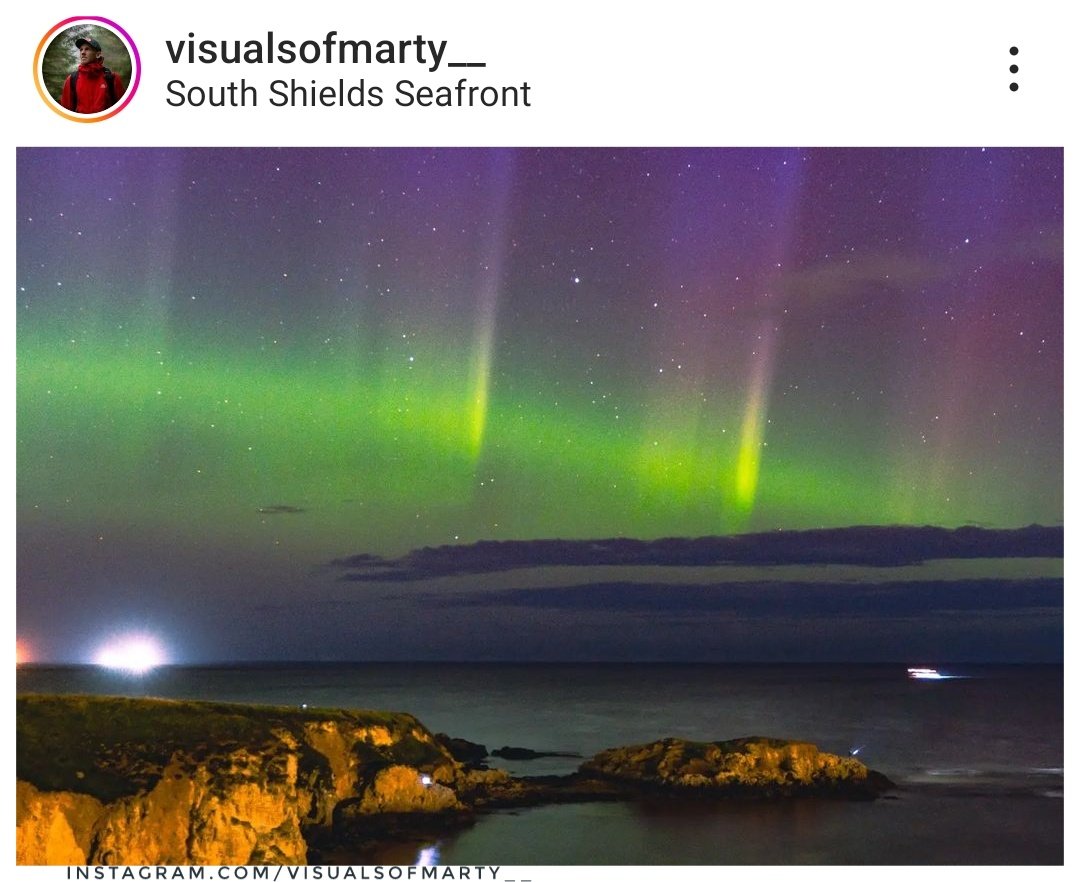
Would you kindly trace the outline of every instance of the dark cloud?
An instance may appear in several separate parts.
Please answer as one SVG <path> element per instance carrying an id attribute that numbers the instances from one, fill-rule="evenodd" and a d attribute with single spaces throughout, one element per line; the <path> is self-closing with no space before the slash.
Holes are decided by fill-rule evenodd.
<path id="1" fill-rule="evenodd" d="M 308 511 L 304 508 L 282 504 L 263 506 L 258 509 L 258 513 L 263 514 L 275 515 L 284 514 L 299 514 Z"/>
<path id="2" fill-rule="evenodd" d="M 877 567 L 907 566 L 937 559 L 1063 557 L 1063 528 L 1033 525 L 1017 529 L 997 530 L 971 526 L 949 529 L 937 527 L 873 526 L 691 538 L 574 540 L 488 541 L 471 544 L 420 548 L 394 559 L 364 553 L 334 560 L 331 565 L 348 570 L 341 579 L 362 582 L 384 581 L 397 582 L 449 576 L 557 566 L 654 566 L 693 567 L 731 564 L 750 565 L 844 564 Z"/>
<path id="3" fill-rule="evenodd" d="M 700 585 L 664 585 L 624 582 L 611 582 L 570 586 L 427 594 L 422 597 L 429 604 L 444 607 L 510 607 L 572 611 L 601 611 L 613 613 L 647 613 L 655 617 L 730 613 L 742 616 L 907 616 L 931 613 L 1046 609 L 1059 610 L 1063 607 L 1063 579 L 994 580 L 994 579 L 944 581 L 940 580 L 873 583 L 829 582 L 742 582 Z"/>
<path id="4" fill-rule="evenodd" d="M 342 558 L 334 559 L 331 563 L 332 566 L 353 568 L 351 567 L 361 567 L 381 565 L 385 563 L 385 559 L 380 556 L 372 554 L 357 554 Z"/>

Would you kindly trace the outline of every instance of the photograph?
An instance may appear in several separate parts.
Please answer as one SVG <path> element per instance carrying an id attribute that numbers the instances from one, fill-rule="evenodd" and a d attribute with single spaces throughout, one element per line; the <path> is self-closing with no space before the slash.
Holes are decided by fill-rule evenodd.
<path id="1" fill-rule="evenodd" d="M 472 867 L 471 878 L 498 881 L 495 866 L 1061 865 L 1064 860 L 1064 150 L 1059 147 L 96 147 L 72 137 L 69 144 L 15 150 L 16 862 L 21 865 L 275 865 Z M 102 42 L 83 36 L 59 47 L 52 83 L 90 109 L 67 67 L 101 64 Z"/>
<path id="2" fill-rule="evenodd" d="M 40 78 L 46 95 L 53 105 L 71 114 L 78 114 L 86 118 L 102 116 L 114 108 L 122 110 L 123 99 L 132 80 L 133 66 L 131 54 L 123 38 L 99 20 L 89 19 L 63 29 L 50 39 L 34 64 L 40 63 Z"/>

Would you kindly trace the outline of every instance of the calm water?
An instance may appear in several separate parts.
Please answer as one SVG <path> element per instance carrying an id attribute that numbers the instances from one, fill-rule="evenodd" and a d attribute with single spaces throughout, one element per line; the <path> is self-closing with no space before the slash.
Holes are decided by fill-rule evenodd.
<path id="1" fill-rule="evenodd" d="M 393 862 L 436 861 L 455 864 L 630 864 L 1061 863 L 1063 859 L 1063 669 L 1059 667 L 960 667 L 963 678 L 929 682 L 909 681 L 898 666 L 486 665 L 367 664 L 163 669 L 138 680 L 87 668 L 20 668 L 17 691 L 99 693 L 409 711 L 431 728 L 494 747 L 508 745 L 591 754 L 608 747 L 672 736 L 709 740 L 758 735 L 807 740 L 838 754 L 858 749 L 860 758 L 901 785 L 897 798 L 865 803 L 799 801 L 681 806 L 662 803 L 550 806 L 486 816 L 465 832 L 417 845 L 392 848 L 376 858 Z M 518 775 L 572 772 L 578 760 L 550 759 L 502 765 Z"/>

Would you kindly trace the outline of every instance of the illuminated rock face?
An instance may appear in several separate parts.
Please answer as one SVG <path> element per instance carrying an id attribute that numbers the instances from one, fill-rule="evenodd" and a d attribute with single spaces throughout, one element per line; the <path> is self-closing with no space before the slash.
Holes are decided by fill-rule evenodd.
<path id="1" fill-rule="evenodd" d="M 87 795 L 65 792 L 44 793 L 25 781 L 17 781 L 16 804 L 16 863 L 21 864 L 85 864 L 91 850 L 91 838 L 94 824 L 103 811 L 103 806 L 99 801 Z"/>
<path id="2" fill-rule="evenodd" d="M 675 796 L 781 796 L 801 794 L 872 798 L 893 785 L 857 760 L 821 752 L 812 744 L 754 737 L 720 742 L 691 742 L 673 739 L 603 751 L 570 776 L 514 779 L 504 771 L 456 762 L 446 747 L 408 714 L 286 708 L 80 696 L 23 696 L 17 699 L 17 770 L 16 857 L 19 864 L 305 864 L 308 843 L 374 840 L 417 824 L 456 824 L 469 818 L 470 810 L 600 799 L 630 800 L 662 793 Z"/>
<path id="3" fill-rule="evenodd" d="M 362 796 L 356 807 L 358 812 L 363 814 L 384 813 L 438 812 L 450 810 L 458 810 L 463 808 L 453 790 L 432 780 L 431 776 L 418 777 L 414 768 L 397 765 L 379 771 Z"/>
<path id="4" fill-rule="evenodd" d="M 212 773 L 203 765 L 192 769 L 178 763 L 168 766 L 158 784 L 147 793 L 104 804 L 91 797 L 70 793 L 43 793 L 25 782 L 18 782 L 17 835 L 17 862 L 32 864 L 185 864 L 304 863 L 307 848 L 301 834 L 301 809 L 306 801 L 296 787 L 295 778 L 269 785 L 261 776 L 260 764 L 241 754 L 232 767 Z"/>
<path id="5" fill-rule="evenodd" d="M 855 759 L 822 752 L 813 744 L 757 737 L 717 742 L 696 742 L 672 739 L 603 751 L 581 767 L 582 775 L 671 792 L 730 793 L 754 793 L 765 795 L 809 793 L 872 797 L 890 785 L 888 781 Z"/>
<path id="6" fill-rule="evenodd" d="M 258 756 L 242 750 L 218 759 L 212 772 L 205 763 L 191 768 L 178 761 L 167 766 L 160 781 L 149 793 L 112 802 L 96 824 L 91 862 L 104 864 L 245 863 L 304 863 L 307 848 L 301 835 L 301 812 L 311 799 L 297 788 L 295 755 L 284 756 L 285 769 L 274 774 Z"/>
<path id="7" fill-rule="evenodd" d="M 109 698 L 32 696 L 18 699 L 19 728 L 16 857 L 19 864 L 304 864 L 307 856 L 306 829 L 331 825 L 338 802 L 350 799 L 363 813 L 436 812 L 462 808 L 453 791 L 434 780 L 453 780 L 459 767 L 411 715 L 381 714 L 374 725 L 363 712 L 316 711 Z"/>

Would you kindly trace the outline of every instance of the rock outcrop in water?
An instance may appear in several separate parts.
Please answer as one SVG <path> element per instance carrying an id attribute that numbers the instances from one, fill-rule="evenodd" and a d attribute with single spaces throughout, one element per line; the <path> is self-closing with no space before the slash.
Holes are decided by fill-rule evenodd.
<path id="1" fill-rule="evenodd" d="M 759 737 L 748 737 L 726 741 L 702 742 L 666 739 L 643 745 L 615 748 L 603 751 L 582 765 L 579 776 L 631 787 L 635 790 L 685 795 L 689 794 L 715 796 L 738 795 L 772 796 L 791 795 L 832 795 L 870 799 L 893 786 L 888 779 L 852 758 L 821 752 L 814 744 Z"/>
<path id="2" fill-rule="evenodd" d="M 870 799 L 891 784 L 856 761 L 819 752 L 813 745 L 758 738 L 704 744 L 670 739 L 648 745 L 603 751 L 568 777 L 512 778 L 504 771 L 457 760 L 445 744 L 409 714 L 252 706 L 88 696 L 24 696 L 17 699 L 17 762 L 16 861 L 21 864 L 304 864 L 312 843 L 331 849 L 397 835 L 403 830 L 467 823 L 475 812 L 509 806 L 602 799 L 634 799 L 646 795 L 832 795 Z"/>

